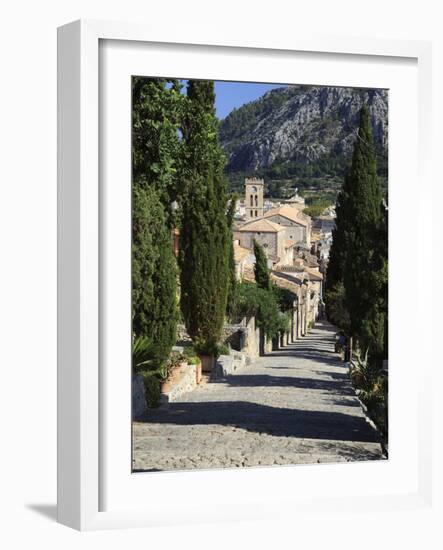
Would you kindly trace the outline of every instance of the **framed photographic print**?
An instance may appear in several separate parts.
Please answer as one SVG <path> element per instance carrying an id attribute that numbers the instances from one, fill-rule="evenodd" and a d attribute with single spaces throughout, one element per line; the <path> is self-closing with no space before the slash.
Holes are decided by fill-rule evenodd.
<path id="1" fill-rule="evenodd" d="M 59 175 L 59 308 L 58 461 L 59 521 L 80 530 L 275 517 L 283 514 L 322 512 L 332 505 L 340 513 L 357 506 L 368 509 L 426 506 L 430 499 L 429 438 L 424 426 L 430 405 L 422 391 L 428 365 L 415 366 L 424 329 L 419 313 L 423 264 L 413 263 L 404 271 L 405 258 L 424 242 L 422 198 L 415 191 L 430 186 L 426 157 L 429 123 L 430 46 L 425 43 L 300 36 L 277 43 L 256 37 L 207 43 L 183 37 L 176 41 L 136 25 L 81 20 L 59 29 Z"/>

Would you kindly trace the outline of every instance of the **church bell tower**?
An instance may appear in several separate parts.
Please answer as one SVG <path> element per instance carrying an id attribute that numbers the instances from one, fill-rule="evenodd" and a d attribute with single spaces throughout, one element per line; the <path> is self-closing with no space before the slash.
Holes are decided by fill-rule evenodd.
<path id="1" fill-rule="evenodd" d="M 263 217 L 264 211 L 264 201 L 263 197 L 264 193 L 264 179 L 254 178 L 245 178 L 245 196 L 246 218 L 246 222 L 254 219 Z"/>

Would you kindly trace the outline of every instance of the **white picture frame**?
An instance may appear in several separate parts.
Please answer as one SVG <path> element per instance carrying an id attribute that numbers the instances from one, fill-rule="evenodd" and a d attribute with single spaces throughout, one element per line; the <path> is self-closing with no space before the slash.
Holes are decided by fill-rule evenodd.
<path id="1" fill-rule="evenodd" d="M 410 461 L 401 456 L 377 465 L 361 464 L 247 469 L 240 471 L 173 473 L 137 476 L 125 468 L 125 460 L 106 463 L 110 448 L 117 451 L 115 441 L 110 443 L 106 429 L 109 398 L 116 405 L 116 392 L 121 391 L 121 406 L 115 412 L 122 430 L 130 430 L 129 395 L 118 383 L 117 379 L 103 387 L 103 360 L 101 349 L 103 301 L 108 299 L 108 283 L 102 285 L 103 269 L 109 259 L 103 257 L 103 233 L 108 227 L 100 221 L 103 210 L 103 190 L 100 186 L 100 167 L 101 141 L 100 114 L 105 108 L 100 102 L 100 64 L 111 59 L 102 55 L 100 49 L 104 41 L 113 41 L 124 61 L 133 49 L 153 46 L 160 65 L 167 59 L 160 57 L 162 48 L 182 49 L 186 58 L 191 50 L 207 60 L 207 72 L 201 76 L 201 69 L 176 76 L 209 78 L 212 70 L 214 79 L 227 63 L 218 56 L 219 68 L 212 62 L 220 52 L 233 60 L 246 53 L 286 61 L 292 55 L 322 57 L 326 64 L 334 59 L 349 63 L 369 64 L 382 60 L 393 70 L 400 63 L 413 67 L 418 89 L 413 91 L 414 104 L 411 128 L 417 135 L 418 150 L 412 149 L 411 166 L 418 169 L 417 176 L 421 190 L 431 189 L 429 160 L 431 125 L 431 45 L 425 42 L 302 35 L 271 40 L 252 34 L 236 39 L 208 39 L 203 35 L 190 39 L 184 30 L 182 36 L 169 37 L 136 24 L 95 21 L 79 21 L 60 27 L 58 34 L 58 282 L 58 522 L 81 530 L 158 525 L 282 516 L 283 512 L 275 503 L 285 501 L 289 512 L 317 513 L 332 506 L 339 514 L 358 506 L 368 510 L 427 507 L 431 505 L 432 484 L 430 420 L 432 407 L 424 383 L 429 384 L 430 366 L 424 361 L 413 384 L 404 382 L 408 391 L 414 392 L 411 407 L 399 398 L 398 416 L 394 416 L 391 426 L 395 447 L 395 428 L 401 426 L 400 417 L 405 418 L 414 433 Z M 360 486 L 371 471 L 395 480 L 383 491 Z M 413 343 L 405 355 L 391 353 L 390 368 L 395 382 L 396 362 L 406 358 L 410 367 L 417 351 Z M 417 287 L 410 284 L 408 307 L 420 311 Z M 415 203 L 417 214 L 413 229 L 417 229 L 416 239 L 421 239 L 420 221 L 424 215 L 423 205 Z M 390 223 L 401 232 L 401 212 L 394 207 Z M 106 200 L 111 213 L 124 206 L 115 195 Z M 301 496 L 290 495 L 283 490 L 289 480 L 298 486 Z M 151 505 L 141 506 L 137 494 L 149 490 Z M 108 504 L 103 485 L 116 484 Z M 223 490 L 233 486 L 242 491 L 242 498 L 237 494 Z M 422 267 L 411 267 L 413 276 L 420 277 Z M 358 85 L 358 77 L 349 75 L 349 85 Z M 302 487 L 301 469 L 311 488 Z M 408 208 L 412 202 L 399 196 L 402 206 Z M 402 338 L 401 333 L 394 326 L 392 338 Z M 424 329 L 410 320 L 417 335 Z M 396 308 L 395 291 L 389 307 Z M 399 271 L 394 267 L 390 274 L 395 279 Z M 412 177 L 404 171 L 404 182 Z M 389 255 L 398 261 L 401 254 Z M 347 467 L 345 484 L 342 470 Z"/>

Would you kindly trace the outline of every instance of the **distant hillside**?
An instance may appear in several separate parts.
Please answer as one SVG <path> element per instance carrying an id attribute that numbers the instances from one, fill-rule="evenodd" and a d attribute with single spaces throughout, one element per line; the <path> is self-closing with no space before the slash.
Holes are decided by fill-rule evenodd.
<path id="1" fill-rule="evenodd" d="M 383 181 L 387 178 L 388 124 L 388 92 L 384 90 L 375 90 L 333 87 L 303 86 L 287 86 L 270 91 L 257 100 L 247 104 L 231 112 L 220 124 L 220 140 L 228 158 L 226 172 L 234 187 L 238 187 L 244 174 L 260 174 L 271 182 L 286 181 L 289 186 L 295 184 L 301 187 L 326 179 L 339 184 L 349 162 L 358 126 L 359 112 L 363 103 L 368 103 L 378 155 L 378 170 Z"/>

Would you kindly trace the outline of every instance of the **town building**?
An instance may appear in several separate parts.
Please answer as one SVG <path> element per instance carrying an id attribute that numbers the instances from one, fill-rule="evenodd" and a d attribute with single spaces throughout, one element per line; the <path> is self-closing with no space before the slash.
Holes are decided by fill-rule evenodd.
<path id="1" fill-rule="evenodd" d="M 247 222 L 237 229 L 234 233 L 234 238 L 242 248 L 253 250 L 255 240 L 263 247 L 271 266 L 279 264 L 292 264 L 294 256 L 294 242 L 286 236 L 286 228 L 265 218 L 260 219 Z"/>
<path id="2" fill-rule="evenodd" d="M 322 215 L 314 218 L 314 228 L 321 232 L 325 234 L 330 233 L 335 229 L 335 217 L 331 215 Z"/>
<path id="3" fill-rule="evenodd" d="M 245 220 L 246 212 L 246 204 L 245 199 L 241 199 L 237 201 L 236 206 L 234 217 L 237 220 Z"/>
<path id="4" fill-rule="evenodd" d="M 311 218 L 302 213 L 299 209 L 287 204 L 284 204 L 276 208 L 270 210 L 264 214 L 265 219 L 269 220 L 284 227 L 286 232 L 287 238 L 293 241 L 294 244 L 299 243 L 303 243 L 309 246 L 311 239 Z"/>

